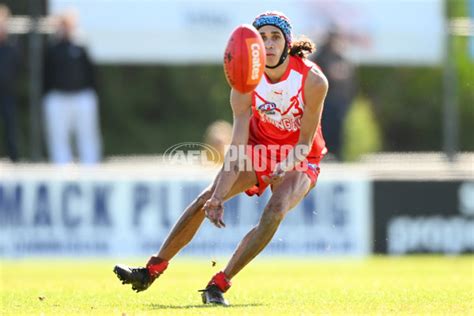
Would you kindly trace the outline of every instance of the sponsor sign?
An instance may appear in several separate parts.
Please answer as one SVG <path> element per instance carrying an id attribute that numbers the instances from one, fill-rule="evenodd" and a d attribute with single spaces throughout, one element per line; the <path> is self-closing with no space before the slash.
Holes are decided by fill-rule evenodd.
<path id="1" fill-rule="evenodd" d="M 440 253 L 449 254 L 472 253 L 474 249 L 474 182 L 450 181 L 440 182 L 406 181 L 375 181 L 374 186 L 374 251 L 380 253 L 398 254 L 419 253 Z"/>
<path id="2" fill-rule="evenodd" d="M 173 225 L 187 205 L 208 185 L 209 181 L 130 179 L 107 180 L 81 179 L 68 180 L 54 179 L 23 178 L 19 180 L 11 179 L 0 181 L 0 257 L 16 257 L 45 255 L 108 256 L 148 255 L 157 251 Z M 302 203 L 289 214 L 266 250 L 266 254 L 343 255 L 367 255 L 370 250 L 370 183 L 366 181 L 329 181 L 319 181 L 316 189 L 312 190 Z M 256 224 L 271 193 L 268 189 L 262 198 L 250 197 L 242 194 L 225 203 L 225 229 L 217 229 L 206 220 L 194 239 L 183 252 L 195 255 L 219 255 L 231 253 L 247 232 Z"/>

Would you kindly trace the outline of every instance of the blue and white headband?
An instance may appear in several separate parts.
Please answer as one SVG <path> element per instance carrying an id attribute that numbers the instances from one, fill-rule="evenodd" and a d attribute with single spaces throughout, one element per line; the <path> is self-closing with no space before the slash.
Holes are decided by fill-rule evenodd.
<path id="1" fill-rule="evenodd" d="M 268 25 L 272 25 L 279 28 L 282 32 L 285 37 L 288 46 L 291 47 L 292 39 L 292 27 L 290 21 L 283 13 L 275 11 L 268 11 L 270 12 L 265 12 L 256 17 L 252 25 L 257 29 L 263 26 Z"/>

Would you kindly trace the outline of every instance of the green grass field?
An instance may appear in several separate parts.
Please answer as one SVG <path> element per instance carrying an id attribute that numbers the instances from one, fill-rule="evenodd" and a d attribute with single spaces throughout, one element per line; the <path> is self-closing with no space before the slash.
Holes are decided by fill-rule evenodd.
<path id="1" fill-rule="evenodd" d="M 148 291 L 137 294 L 131 291 L 130 287 L 121 285 L 112 272 L 114 261 L 60 261 L 42 260 L 3 261 L 0 266 L 1 315 L 71 315 L 75 314 L 100 315 L 305 315 L 337 314 L 342 315 L 370 314 L 385 315 L 389 314 L 424 315 L 474 315 L 474 284 L 473 278 L 474 256 L 456 257 L 379 257 L 363 260 L 281 259 L 266 257 L 254 261 L 233 280 L 233 286 L 226 295 L 232 307 L 202 306 L 197 290 L 203 288 L 210 277 L 225 263 L 222 259 L 218 261 L 216 267 L 212 267 L 210 260 L 195 260 L 181 256 L 174 260 L 167 271 Z"/>

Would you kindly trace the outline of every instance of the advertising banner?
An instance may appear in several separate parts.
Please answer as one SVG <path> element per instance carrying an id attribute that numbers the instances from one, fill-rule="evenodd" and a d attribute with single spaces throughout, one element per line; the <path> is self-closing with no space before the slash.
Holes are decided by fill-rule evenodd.
<path id="1" fill-rule="evenodd" d="M 0 181 L 0 257 L 11 257 L 54 255 L 114 256 L 147 255 L 157 251 L 173 225 L 187 205 L 208 185 L 209 181 L 163 180 L 154 181 L 145 179 L 111 180 L 78 179 L 74 180 L 21 179 Z M 370 251 L 370 183 L 366 181 L 337 181 L 329 180 L 320 182 L 315 190 L 310 193 L 300 205 L 290 212 L 265 253 L 270 254 L 334 255 L 367 255 Z M 270 195 L 270 189 L 261 198 L 251 197 L 241 194 L 225 204 L 225 221 L 227 228 L 217 229 L 206 220 L 196 237 L 183 252 L 195 255 L 218 255 L 231 253 L 246 233 L 257 223 L 264 206 Z"/>
<path id="2" fill-rule="evenodd" d="M 376 181 L 373 183 L 374 213 L 374 251 L 380 253 L 398 254 L 419 253 L 440 253 L 449 254 L 472 253 L 474 249 L 474 181 L 446 181 L 434 182 L 412 181 Z"/>

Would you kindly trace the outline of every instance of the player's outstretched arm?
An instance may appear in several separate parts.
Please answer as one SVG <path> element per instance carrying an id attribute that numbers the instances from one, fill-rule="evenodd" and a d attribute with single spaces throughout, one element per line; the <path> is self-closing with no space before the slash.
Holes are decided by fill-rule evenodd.
<path id="1" fill-rule="evenodd" d="M 229 192 L 237 179 L 239 174 L 239 160 L 241 157 L 236 158 L 235 151 L 239 152 L 239 146 L 246 146 L 248 141 L 249 129 L 249 125 L 251 114 L 251 93 L 243 94 L 232 88 L 230 100 L 233 113 L 233 130 L 231 148 L 227 153 L 224 159 L 224 164 L 217 180 L 216 186 L 212 196 L 206 203 L 204 207 L 206 215 L 213 224 L 220 228 L 225 226 L 223 220 L 223 202 L 225 197 Z"/>

